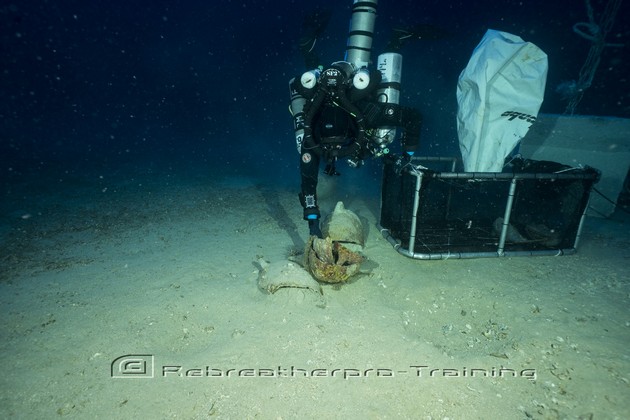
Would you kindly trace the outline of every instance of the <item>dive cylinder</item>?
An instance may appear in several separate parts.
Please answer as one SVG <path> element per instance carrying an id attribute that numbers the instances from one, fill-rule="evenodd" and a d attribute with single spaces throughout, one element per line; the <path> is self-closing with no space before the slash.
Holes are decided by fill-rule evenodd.
<path id="1" fill-rule="evenodd" d="M 392 104 L 391 108 L 386 106 L 384 111 L 387 117 L 393 118 L 397 111 L 398 106 L 400 102 L 400 94 L 402 70 L 402 55 L 397 53 L 390 53 L 379 54 L 377 61 L 377 69 L 381 72 L 382 78 L 377 91 L 378 101 L 382 103 Z M 377 128 L 374 140 L 380 149 L 380 154 L 386 154 L 389 152 L 388 147 L 396 137 L 397 131 L 396 126 L 384 126 Z"/>
<path id="2" fill-rule="evenodd" d="M 352 13 L 344 61 L 351 63 L 357 70 L 368 66 L 370 62 L 374 27 L 376 16 L 376 9 L 378 0 L 353 0 Z"/>
<path id="3" fill-rule="evenodd" d="M 293 119 L 294 129 L 297 151 L 301 154 L 301 146 L 304 139 L 305 118 L 304 109 L 307 99 L 304 95 L 312 95 L 315 87 L 317 85 L 321 72 L 318 68 L 304 73 L 297 81 L 295 77 L 289 81 L 290 95 L 290 104 L 289 109 Z"/>
<path id="4" fill-rule="evenodd" d="M 304 114 L 304 106 L 306 102 L 306 98 L 302 95 L 296 87 L 295 84 L 300 82 L 293 78 L 289 81 L 290 95 L 290 104 L 289 109 L 293 119 L 295 137 L 296 145 L 298 153 L 301 153 L 301 147 L 304 137 L 304 127 L 305 123 Z"/>

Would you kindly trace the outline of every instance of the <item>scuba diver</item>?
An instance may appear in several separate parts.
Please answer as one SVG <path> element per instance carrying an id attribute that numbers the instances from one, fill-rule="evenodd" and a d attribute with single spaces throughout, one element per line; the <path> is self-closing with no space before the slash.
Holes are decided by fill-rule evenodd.
<path id="1" fill-rule="evenodd" d="M 324 173 L 330 176 L 339 175 L 335 164 L 341 159 L 345 159 L 350 167 L 359 168 L 367 157 L 388 156 L 390 143 L 395 139 L 399 127 L 402 131 L 400 138 L 403 155 L 397 158 L 409 160 L 418 147 L 421 127 L 421 115 L 417 110 L 399 105 L 402 57 L 397 51 L 407 39 L 421 38 L 420 34 L 405 30 L 395 30 L 386 53 L 379 55 L 376 70 L 369 71 L 372 38 L 377 0 L 354 1 L 345 58 L 326 67 L 322 66 L 315 52 L 316 43 L 326 27 L 331 13 L 325 10 L 316 10 L 305 17 L 299 44 L 308 71 L 290 81 L 291 104 L 290 109 L 293 118 L 297 148 L 300 156 L 301 190 L 299 197 L 303 210 L 303 217 L 308 223 L 310 234 L 321 238 L 320 221 L 321 216 L 317 199 L 318 172 L 322 160 L 326 162 Z"/>

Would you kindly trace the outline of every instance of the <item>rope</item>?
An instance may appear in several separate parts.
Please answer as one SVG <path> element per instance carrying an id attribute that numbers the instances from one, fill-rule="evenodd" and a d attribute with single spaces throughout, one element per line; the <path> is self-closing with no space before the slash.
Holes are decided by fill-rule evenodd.
<path id="1" fill-rule="evenodd" d="M 587 57 L 580 71 L 578 81 L 571 84 L 571 92 L 565 114 L 573 115 L 586 90 L 591 86 L 596 71 L 601 59 L 602 50 L 606 47 L 622 47 L 624 44 L 614 44 L 606 43 L 605 40 L 608 33 L 612 28 L 617 13 L 620 7 L 622 0 L 609 0 L 601 17 L 599 23 L 596 22 L 593 9 L 589 0 L 585 0 L 589 22 L 579 22 L 573 25 L 573 31 L 584 39 L 591 41 L 591 46 Z"/>

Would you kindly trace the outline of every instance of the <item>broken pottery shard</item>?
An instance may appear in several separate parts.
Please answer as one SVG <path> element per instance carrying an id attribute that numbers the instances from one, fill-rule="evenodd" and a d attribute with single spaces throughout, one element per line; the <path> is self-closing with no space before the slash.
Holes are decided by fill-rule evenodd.
<path id="1" fill-rule="evenodd" d="M 506 231 L 506 241 L 509 243 L 524 243 L 529 241 L 524 237 L 521 234 L 512 224 L 509 224 Z M 504 223 L 504 218 L 500 217 L 493 222 L 493 229 L 495 234 L 500 235 L 502 231 Z"/>
<path id="2" fill-rule="evenodd" d="M 305 267 L 314 278 L 320 281 L 328 283 L 338 283 L 346 281 L 352 276 L 358 273 L 360 269 L 360 265 L 363 259 L 361 255 L 346 248 L 339 242 L 335 242 L 329 237 L 321 239 L 311 235 L 306 246 L 305 255 Z"/>
<path id="3" fill-rule="evenodd" d="M 555 247 L 561 244 L 562 238 L 560 232 L 550 228 L 543 224 L 532 224 L 525 227 L 525 229 L 528 235 L 537 241 L 548 247 Z"/>
<path id="4" fill-rule="evenodd" d="M 272 294 L 282 288 L 296 288 L 309 289 L 319 294 L 323 293 L 321 287 L 310 274 L 297 264 L 289 261 L 285 261 L 270 263 L 261 258 L 257 261 L 259 266 L 258 285 L 260 289 Z"/>
<path id="5" fill-rule="evenodd" d="M 350 243 L 357 244 L 363 247 L 365 239 L 363 224 L 357 215 L 353 212 L 345 208 L 344 204 L 340 200 L 337 204 L 334 210 L 326 219 L 323 224 L 322 229 L 323 236 L 329 238 L 334 242 Z"/>

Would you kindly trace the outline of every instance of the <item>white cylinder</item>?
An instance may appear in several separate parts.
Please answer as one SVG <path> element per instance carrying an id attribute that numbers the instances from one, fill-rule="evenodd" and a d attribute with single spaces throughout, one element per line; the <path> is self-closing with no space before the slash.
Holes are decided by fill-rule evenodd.
<path id="1" fill-rule="evenodd" d="M 378 56 L 377 63 L 377 69 L 382 73 L 382 79 L 377 91 L 378 101 L 383 103 L 400 104 L 400 92 L 402 76 L 402 63 L 403 59 L 401 54 L 395 53 L 385 53 Z M 378 128 L 376 132 L 377 141 L 384 147 L 393 142 L 397 134 L 397 128 L 394 126 L 384 126 Z"/>

